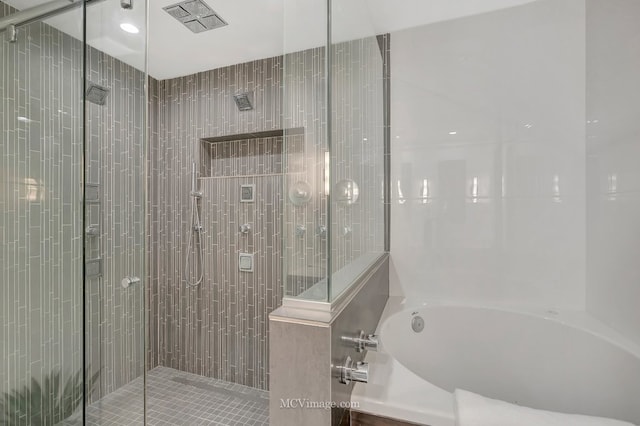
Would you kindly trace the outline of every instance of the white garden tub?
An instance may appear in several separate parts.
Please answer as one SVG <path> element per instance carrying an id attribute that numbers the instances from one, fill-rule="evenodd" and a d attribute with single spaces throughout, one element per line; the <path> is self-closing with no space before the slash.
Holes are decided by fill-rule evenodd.
<path id="1" fill-rule="evenodd" d="M 457 388 L 529 407 L 562 412 L 614 418 L 640 424 L 640 348 L 585 313 L 526 310 L 444 304 L 408 305 L 396 298 L 390 298 L 378 330 L 381 343 L 380 351 L 367 353 L 367 360 L 370 364 L 370 380 L 368 384 L 356 384 L 351 399 L 365 412 L 433 426 L 455 426 L 452 392 Z M 421 316 L 425 323 L 424 330 L 417 333 L 412 330 L 412 318 Z"/>

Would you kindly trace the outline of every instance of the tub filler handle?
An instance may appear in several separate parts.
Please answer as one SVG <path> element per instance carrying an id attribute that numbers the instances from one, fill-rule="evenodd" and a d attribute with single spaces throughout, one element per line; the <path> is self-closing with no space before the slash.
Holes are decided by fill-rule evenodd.
<path id="1" fill-rule="evenodd" d="M 374 334 L 365 335 L 365 331 L 360 330 L 357 337 L 343 336 L 341 338 L 342 341 L 349 344 L 352 344 L 355 348 L 357 352 L 362 352 L 365 350 L 377 351 L 378 347 L 378 337 Z"/>
<path id="2" fill-rule="evenodd" d="M 340 373 L 340 383 L 348 385 L 352 382 L 357 382 L 368 383 L 369 369 L 369 363 L 360 361 L 354 363 L 350 356 L 347 356 L 342 366 L 337 367 Z"/>

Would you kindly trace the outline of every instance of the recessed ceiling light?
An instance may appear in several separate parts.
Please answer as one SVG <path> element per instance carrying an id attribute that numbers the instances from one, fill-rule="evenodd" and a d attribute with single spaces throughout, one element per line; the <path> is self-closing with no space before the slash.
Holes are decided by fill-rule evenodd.
<path id="1" fill-rule="evenodd" d="M 449 135 L 456 135 L 457 133 L 457 131 L 453 131 L 449 132 Z"/>
<path id="2" fill-rule="evenodd" d="M 17 119 L 19 121 L 27 123 L 30 123 L 32 120 L 27 117 L 22 116 L 18 116 Z"/>
<path id="3" fill-rule="evenodd" d="M 139 33 L 139 29 L 134 25 L 129 23 L 121 23 L 120 26 L 121 29 L 126 32 L 130 33 L 135 34 Z"/>

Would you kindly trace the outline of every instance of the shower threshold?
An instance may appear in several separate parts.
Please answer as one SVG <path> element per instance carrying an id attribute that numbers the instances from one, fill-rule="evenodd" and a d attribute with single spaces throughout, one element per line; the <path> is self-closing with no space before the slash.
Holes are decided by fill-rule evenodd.
<path id="1" fill-rule="evenodd" d="M 185 372 L 166 367 L 156 367 L 147 373 L 147 424 L 153 426 L 198 425 L 213 425 L 236 426 L 253 425 L 268 426 L 269 395 L 266 391 Z M 140 377 L 87 407 L 87 425 L 101 426 L 143 425 L 143 398 L 142 393 L 143 381 Z"/>

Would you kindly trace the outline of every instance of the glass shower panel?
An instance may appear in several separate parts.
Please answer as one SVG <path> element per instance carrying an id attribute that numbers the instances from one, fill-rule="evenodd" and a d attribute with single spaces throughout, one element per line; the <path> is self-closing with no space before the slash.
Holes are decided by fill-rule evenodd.
<path id="1" fill-rule="evenodd" d="M 32 16 L 29 24 L 17 25 L 17 33 L 8 29 L 0 34 L 0 341 L 0 424 L 19 425 L 51 425 L 82 421 L 83 375 L 82 183 L 83 131 L 82 95 L 84 51 L 82 37 L 83 9 L 78 5 L 57 18 L 66 24 L 65 33 Z M 30 6 L 27 1 L 14 0 L 0 3 L 0 22 L 26 16 L 16 14 Z"/>
<path id="2" fill-rule="evenodd" d="M 329 119 L 331 156 L 330 211 L 331 222 L 330 265 L 331 282 L 329 299 L 333 300 L 347 288 L 384 252 L 384 157 L 385 135 L 384 108 L 384 59 L 388 45 L 386 36 L 377 36 L 369 8 L 374 7 L 364 0 L 329 0 L 331 4 L 330 54 L 328 60 L 330 71 L 330 106 Z"/>
<path id="3" fill-rule="evenodd" d="M 284 134 L 284 203 L 283 236 L 284 251 L 283 279 L 285 304 L 294 299 L 300 299 L 324 302 L 328 301 L 328 252 L 329 238 L 327 201 L 328 187 L 327 89 L 326 68 L 327 18 L 327 0 L 316 0 L 301 2 L 294 0 L 286 0 L 284 6 L 285 12 L 283 38 L 284 43 L 283 70 L 283 94 L 282 115 Z"/>
<path id="4" fill-rule="evenodd" d="M 109 1 L 87 7 L 86 87 L 85 216 L 86 227 L 85 248 L 86 263 L 86 354 L 90 377 L 96 377 L 95 388 L 87 402 L 87 420 L 89 424 L 104 424 L 115 421 L 122 424 L 132 425 L 144 423 L 145 321 L 145 298 L 146 276 L 145 270 L 146 136 L 147 127 L 146 66 L 146 2 L 138 1 L 132 3 Z"/>

